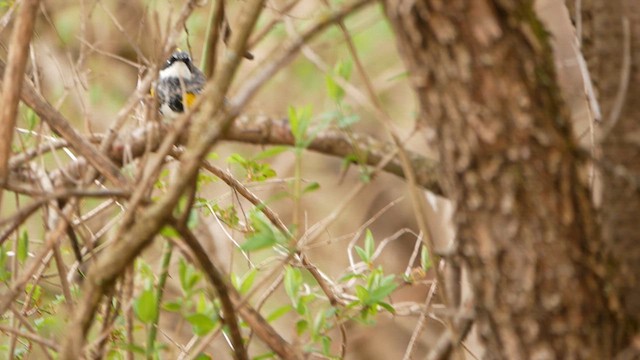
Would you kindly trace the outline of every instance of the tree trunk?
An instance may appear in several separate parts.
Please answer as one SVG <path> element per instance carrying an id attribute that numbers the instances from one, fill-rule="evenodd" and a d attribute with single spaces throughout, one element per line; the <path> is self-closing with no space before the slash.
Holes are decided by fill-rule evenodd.
<path id="1" fill-rule="evenodd" d="M 616 331 L 621 320 L 615 309 L 618 299 L 609 279 L 616 274 L 606 258 L 587 180 L 586 161 L 572 133 L 569 113 L 562 101 L 557 84 L 548 34 L 534 13 L 532 1 L 500 0 L 385 0 L 385 10 L 394 28 L 401 54 L 406 64 L 421 107 L 421 124 L 436 128 L 438 145 L 451 200 L 455 202 L 460 254 L 467 266 L 476 302 L 476 321 L 489 358 L 522 359 L 577 358 L 610 359 L 620 345 Z"/>
<path id="2" fill-rule="evenodd" d="M 616 257 L 621 262 L 625 277 L 622 278 L 623 302 L 626 314 L 633 317 L 636 328 L 640 320 L 640 221 L 640 193 L 638 180 L 640 176 L 640 97 L 640 3 L 636 0 L 583 0 L 582 9 L 583 47 L 590 72 L 598 92 L 598 99 L 604 114 L 603 125 L 602 162 L 606 167 L 603 171 L 603 190 L 602 209 L 603 235 L 607 243 L 611 244 Z M 629 178 L 637 179 L 629 182 Z"/>

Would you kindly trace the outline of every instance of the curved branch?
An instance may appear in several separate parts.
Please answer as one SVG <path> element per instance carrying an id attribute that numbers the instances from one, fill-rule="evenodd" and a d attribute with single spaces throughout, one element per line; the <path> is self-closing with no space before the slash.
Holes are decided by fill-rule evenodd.
<path id="1" fill-rule="evenodd" d="M 307 149 L 326 155 L 344 158 L 354 153 L 356 141 L 360 151 L 366 151 L 364 162 L 370 166 L 377 166 L 387 154 L 391 153 L 395 147 L 393 144 L 379 140 L 374 137 L 360 133 L 355 133 L 348 136 L 339 130 L 327 130 L 319 132 Z M 246 115 L 236 119 L 223 137 L 223 140 L 258 145 L 294 145 L 294 138 L 291 132 L 288 120 L 284 118 L 278 119 L 266 116 L 252 116 Z M 130 160 L 141 157 L 147 150 L 154 151 L 158 148 L 167 131 L 165 128 L 151 124 L 145 127 L 141 127 L 129 132 L 127 137 L 122 137 L 116 140 L 107 155 L 110 160 L 120 166 Z M 439 183 L 440 173 L 440 166 L 437 161 L 412 152 L 407 152 L 416 176 L 418 185 L 438 195 L 445 195 Z M 64 169 L 57 169 L 52 176 L 56 183 L 70 185 L 75 181 L 86 165 L 86 161 L 80 159 L 71 163 Z M 16 171 L 26 162 L 31 160 L 35 155 L 65 146 L 64 142 L 56 142 L 54 146 L 45 143 L 42 148 L 14 156 L 10 162 L 12 170 Z M 384 167 L 384 171 L 404 179 L 404 173 L 399 158 L 394 158 Z M 92 141 L 99 141 L 103 136 L 95 135 Z M 185 143 L 184 137 L 179 143 Z M 62 175 L 67 174 L 72 178 Z"/>
<path id="2" fill-rule="evenodd" d="M 2 106 L 0 110 L 0 179 L 4 180 L 9 173 L 7 165 L 9 160 L 20 95 L 20 90 L 23 85 L 24 74 L 29 51 L 29 46 L 33 31 L 39 0 L 22 1 L 14 29 L 11 35 L 8 58 L 8 71 L 3 73 L 2 93 L 0 96 L 0 102 Z"/>

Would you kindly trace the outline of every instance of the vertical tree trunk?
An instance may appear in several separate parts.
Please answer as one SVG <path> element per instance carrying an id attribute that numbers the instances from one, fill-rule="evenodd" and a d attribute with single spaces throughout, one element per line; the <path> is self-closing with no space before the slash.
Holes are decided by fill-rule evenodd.
<path id="1" fill-rule="evenodd" d="M 640 193 L 638 189 L 640 176 L 640 92 L 640 3 L 636 0 L 589 0 L 582 3 L 582 23 L 585 55 L 591 75 L 598 91 L 598 99 L 603 110 L 604 117 L 603 122 L 602 161 L 606 167 L 603 172 L 603 196 L 601 209 L 604 239 L 612 246 L 614 253 L 621 263 L 625 275 L 622 279 L 623 301 L 626 313 L 634 318 L 636 327 L 640 321 Z M 635 183 L 629 181 L 630 177 L 636 178 Z"/>
<path id="2" fill-rule="evenodd" d="M 615 274 L 604 256 L 600 232 L 587 183 L 586 163 L 571 132 L 570 116 L 559 95 L 548 34 L 534 13 L 532 1 L 500 0 L 385 0 L 385 10 L 394 28 L 401 54 L 406 63 L 421 106 L 421 122 L 436 129 L 440 156 L 455 205 L 460 253 L 467 265 L 476 299 L 478 331 L 485 341 L 489 358 L 521 359 L 580 358 L 606 359 L 612 357 L 619 342 L 615 334 L 620 318 L 612 309 L 617 303 L 617 296 L 608 279 Z"/>

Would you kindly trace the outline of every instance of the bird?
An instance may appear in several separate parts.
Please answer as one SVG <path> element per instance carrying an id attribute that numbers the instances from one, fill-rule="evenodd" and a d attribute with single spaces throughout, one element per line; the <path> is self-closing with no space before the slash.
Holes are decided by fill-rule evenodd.
<path id="1" fill-rule="evenodd" d="M 205 85 L 206 79 L 202 71 L 195 66 L 189 53 L 178 49 L 168 58 L 160 71 L 158 80 L 154 89 L 152 88 L 152 96 L 156 96 L 159 106 L 159 110 L 162 116 L 166 120 L 174 120 L 193 104 Z"/>

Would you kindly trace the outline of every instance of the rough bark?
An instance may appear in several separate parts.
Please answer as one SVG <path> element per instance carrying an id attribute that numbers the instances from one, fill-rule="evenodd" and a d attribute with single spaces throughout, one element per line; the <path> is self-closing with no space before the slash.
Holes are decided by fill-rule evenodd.
<path id="1" fill-rule="evenodd" d="M 459 240 L 459 251 L 469 270 L 471 283 L 476 299 L 476 320 L 489 358 L 521 359 L 578 358 L 610 359 L 618 346 L 618 318 L 615 310 L 617 298 L 607 279 L 613 275 L 604 254 L 600 233 L 587 182 L 586 163 L 572 133 L 569 113 L 562 101 L 557 84 L 548 34 L 534 14 L 532 1 L 498 0 L 385 0 L 385 10 L 394 28 L 401 54 L 407 65 L 421 108 L 421 122 L 436 129 L 438 147 L 450 195 L 457 208 L 455 217 Z"/>
<path id="2" fill-rule="evenodd" d="M 612 247 L 616 258 L 620 260 L 625 275 L 622 279 L 623 302 L 626 315 L 634 318 L 636 328 L 640 319 L 640 225 L 638 218 L 640 211 L 640 194 L 637 183 L 629 180 L 630 176 L 640 180 L 640 103 L 636 100 L 640 98 L 640 3 L 636 0 L 589 0 L 582 3 L 582 11 L 583 47 L 590 72 L 598 92 L 598 99 L 605 117 L 601 127 L 605 132 L 601 146 L 603 155 L 601 161 L 606 167 L 603 171 L 603 195 L 601 208 L 604 238 Z M 628 27 L 625 32 L 625 20 Z"/>

